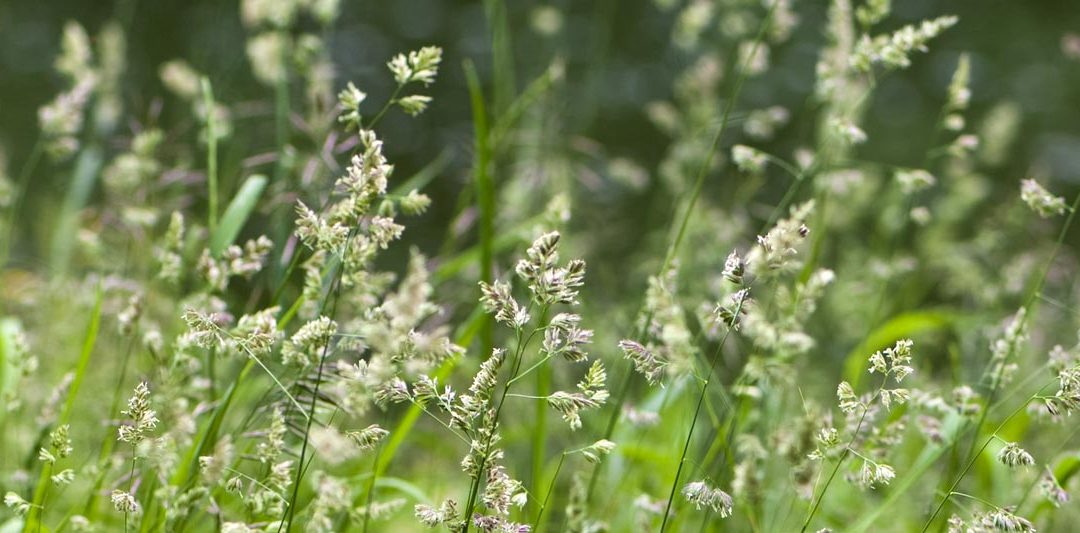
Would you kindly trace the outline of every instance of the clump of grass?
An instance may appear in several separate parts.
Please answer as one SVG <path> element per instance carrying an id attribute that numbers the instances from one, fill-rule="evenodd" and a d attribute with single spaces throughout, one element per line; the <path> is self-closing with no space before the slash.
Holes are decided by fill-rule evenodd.
<path id="1" fill-rule="evenodd" d="M 1069 236 L 1080 199 L 1066 203 L 1063 184 L 1037 167 L 1029 176 L 1014 176 L 1015 105 L 973 105 L 972 83 L 981 63 L 959 54 L 924 138 L 911 150 L 892 150 L 885 125 L 867 118 L 889 80 L 910 76 L 958 19 L 950 15 L 900 23 L 888 1 L 832 0 L 821 29 L 825 35 L 804 109 L 771 102 L 791 49 L 808 47 L 800 20 L 814 15 L 791 1 L 657 1 L 652 9 L 669 14 L 670 50 L 684 67 L 666 99 L 644 104 L 644 116 L 669 139 L 652 166 L 574 135 L 572 116 L 580 65 L 558 53 L 535 65 L 522 63 L 512 3 L 485 2 L 493 55 L 462 62 L 463 101 L 434 100 L 455 55 L 431 45 L 387 57 L 386 71 L 350 81 L 335 78 L 330 43 L 341 8 L 334 1 L 244 0 L 240 9 L 251 73 L 273 103 L 254 113 L 219 73 L 172 59 L 157 70 L 184 128 L 124 100 L 123 29 L 109 23 L 94 37 L 75 21 L 65 25 L 55 67 L 64 85 L 41 109 L 38 139 L 28 154 L 4 153 L 0 193 L 0 480 L 2 529 L 69 531 L 547 531 L 878 530 L 1027 531 L 1065 527 L 1077 514 L 1068 504 L 1076 473 L 1075 432 L 1065 421 L 1080 405 L 1080 347 L 1075 345 L 1075 255 Z M 469 109 L 472 145 L 457 158 L 452 146 L 411 177 L 403 149 L 436 105 Z M 42 232 L 26 219 L 29 181 L 49 172 L 70 182 L 55 225 Z M 531 12 L 536 31 L 552 40 L 569 26 L 557 6 Z M 631 216 L 611 217 L 610 204 L 644 193 L 659 200 Z M 447 168 L 464 176 L 456 205 L 444 193 Z M 47 269 L 17 260 L 40 247 Z M 540 73 L 528 84 L 516 78 L 538 64 Z M 14 180 L 5 175 L 7 160 L 22 163 Z M 48 234 L 49 247 L 22 241 Z M 605 254 L 625 246 L 618 263 Z"/>

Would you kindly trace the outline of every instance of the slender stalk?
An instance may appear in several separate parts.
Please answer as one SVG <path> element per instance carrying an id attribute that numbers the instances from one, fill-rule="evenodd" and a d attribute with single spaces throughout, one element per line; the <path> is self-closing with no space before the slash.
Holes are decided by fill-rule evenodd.
<path id="1" fill-rule="evenodd" d="M 384 104 L 383 106 L 365 128 L 371 130 L 384 116 L 388 111 L 397 101 L 398 97 L 402 91 L 404 86 L 403 84 L 398 84 L 388 100 Z"/>
<path id="2" fill-rule="evenodd" d="M 503 389 L 496 407 L 491 427 L 483 446 L 476 476 L 472 478 L 469 494 L 468 502 L 463 511 L 465 522 L 464 533 L 468 533 L 471 526 L 471 517 L 478 496 L 481 479 L 487 466 L 487 458 L 495 431 L 497 430 L 499 418 L 506 399 L 508 397 L 512 382 L 519 372 L 525 349 L 537 332 L 542 330 L 536 326 L 523 341 L 519 330 L 518 341 L 515 351 L 513 366 L 510 379 Z M 545 306 L 539 316 L 547 316 L 547 307 Z"/>
<path id="3" fill-rule="evenodd" d="M 562 453 L 560 458 L 543 501 L 540 506 L 535 520 L 532 526 L 531 531 L 535 532 L 539 531 L 543 515 L 555 486 L 558 479 L 558 475 L 564 463 L 567 453 Z"/>
<path id="4" fill-rule="evenodd" d="M 303 441 L 299 458 L 297 472 L 290 501 L 286 510 L 285 531 L 291 531 L 291 526 L 295 516 L 295 509 L 304 470 L 303 467 L 309 442 L 311 428 L 315 418 L 315 410 L 327 355 L 331 343 L 327 342 L 323 347 L 320 356 L 316 379 L 311 397 Z M 320 307 L 320 315 L 324 314 L 328 306 L 330 307 L 329 318 L 335 316 L 341 288 L 344 269 L 344 260 L 338 262 L 334 277 L 334 281 Z M 344 250 L 348 250 L 358 230 L 354 228 L 346 242 Z M 279 533 L 282 527 L 279 523 Z"/>
<path id="5" fill-rule="evenodd" d="M 208 227 L 211 235 L 215 232 L 218 220 L 218 188 L 216 120 L 214 111 L 215 103 L 211 85 L 209 80 L 203 76 L 201 80 L 201 85 L 206 116 L 207 160 L 208 212 Z"/>
<path id="6" fill-rule="evenodd" d="M 928 530 L 951 496 L 955 494 L 955 489 L 970 470 L 978 458 L 994 439 L 997 438 L 997 433 L 1010 421 L 1019 413 L 1026 409 L 1029 401 L 1024 401 L 1021 405 L 1003 420 L 989 437 L 984 441 L 982 445 L 975 454 L 971 456 L 964 468 L 961 472 L 950 485 L 946 494 L 939 503 L 921 530 L 924 533 Z"/>
<path id="7" fill-rule="evenodd" d="M 208 384 L 208 396 L 212 402 L 217 399 L 216 376 L 216 349 L 207 350 L 206 360 Z"/>
<path id="8" fill-rule="evenodd" d="M 136 445 L 133 441 L 132 446 L 132 455 L 131 466 L 129 474 L 129 485 L 128 492 L 130 495 L 133 491 L 135 483 L 135 475 L 134 475 L 137 457 L 137 452 Z M 125 533 L 128 529 L 128 523 L 129 513 L 125 512 L 124 516 L 125 520 Z"/>
<path id="9" fill-rule="evenodd" d="M 466 61 L 464 65 L 470 96 L 474 134 L 475 157 L 472 172 L 479 216 L 478 233 L 480 248 L 480 281 L 490 284 L 493 280 L 494 246 L 495 186 L 492 174 L 493 152 L 484 100 L 478 75 L 472 62 Z M 494 346 L 494 320 L 489 318 L 484 322 L 481 332 L 481 353 L 490 353 Z"/>
<path id="10" fill-rule="evenodd" d="M 1051 253 L 1031 290 L 1022 308 L 1024 312 L 1020 319 L 1020 328 L 1024 327 L 1033 311 L 1034 305 L 1038 301 L 1048 273 L 1062 246 L 1066 236 L 1074 221 L 1077 211 L 1080 207 L 1080 194 L 1078 194 L 1071 205 L 1067 218 L 1060 231 Z M 980 431 L 987 418 L 989 409 L 984 408 L 976 425 L 971 448 L 966 456 L 966 466 L 955 479 L 923 528 L 924 532 L 928 529 L 949 499 L 953 491 L 966 475 L 976 460 L 992 439 L 988 439 L 976 453 L 971 454 Z M 988 395 L 987 406 L 991 405 L 1002 381 L 1002 373 L 1008 361 L 1014 354 L 1016 347 L 1014 343 L 1009 349 L 1005 356 L 1005 360 L 1001 361 L 994 375 L 991 388 Z M 1001 425 L 994 433 L 1000 430 Z M 1014 415 L 1010 415 L 1007 421 Z"/>
<path id="11" fill-rule="evenodd" d="M 725 102 L 720 123 L 714 135 L 705 159 L 699 168 L 685 208 L 677 226 L 677 230 L 659 271 L 659 275 L 663 275 L 669 268 L 677 254 L 685 235 L 690 219 L 701 193 L 707 175 L 733 111 L 748 73 L 748 63 L 756 54 L 771 23 L 778 1 L 774 0 L 770 6 L 754 40 L 750 53 L 744 62 L 740 64 L 731 97 Z M 610 439 L 616 427 L 631 384 L 633 380 L 633 368 L 627 365 L 623 380 L 616 393 L 612 413 L 608 421 L 603 438 Z M 591 475 L 587 494 L 590 499 L 596 485 L 600 468 L 596 468 Z M 646 333 L 646 325 L 651 317 L 647 316 L 637 332 L 636 338 L 643 338 Z"/>
<path id="12" fill-rule="evenodd" d="M 532 451 L 531 455 L 532 467 L 532 482 L 534 490 L 538 488 L 536 484 L 540 483 L 543 471 L 547 439 L 547 426 L 548 406 L 543 402 L 537 402 L 534 406 L 534 421 L 532 431 Z M 540 365 L 535 377 L 535 391 L 537 395 L 545 396 L 549 394 L 551 389 L 552 369 L 551 365 L 541 365 L 552 357 L 550 355 L 545 357 L 535 366 Z M 552 481 L 553 485 L 557 477 L 557 471 Z M 541 507 L 540 513 L 544 512 Z M 562 462 L 560 457 L 560 467 Z"/>
<path id="13" fill-rule="evenodd" d="M 803 523 L 801 530 L 802 532 L 806 531 L 819 508 L 831 484 L 848 455 L 854 452 L 853 447 L 858 437 L 867 414 L 869 410 L 869 404 L 879 397 L 882 389 L 884 388 L 885 382 L 883 380 L 882 385 L 870 400 L 865 406 L 851 438 L 838 459 L 810 512 Z"/>
<path id="14" fill-rule="evenodd" d="M 546 428 L 547 406 L 538 403 L 534 412 L 533 439 L 533 478 L 538 481 L 544 458 L 544 453 L 547 433 Z M 551 366 L 544 366 L 536 373 L 535 388 L 537 395 L 546 396 L 550 393 L 552 373 Z"/>
<path id="15" fill-rule="evenodd" d="M 727 339 L 735 328 L 735 324 L 731 324 L 727 329 L 711 359 L 708 372 L 703 382 L 689 430 L 686 437 L 673 482 L 670 491 L 661 526 L 661 532 L 665 531 L 668 521 L 681 474 L 703 404 L 707 394 L 709 385 Z M 738 317 L 747 298 L 743 296 L 737 304 L 733 314 Z"/>
<path id="16" fill-rule="evenodd" d="M 371 514 L 371 503 L 372 505 L 377 475 L 371 475 L 369 485 L 368 483 L 365 507 L 365 511 L 362 531 L 366 533 L 368 530 Z M 378 464 L 382 451 L 383 447 L 380 442 L 374 458 L 373 464 Z M 387 417 L 384 412 L 383 421 L 384 425 Z"/>
<path id="17" fill-rule="evenodd" d="M 997 510 L 1001 508 L 993 503 L 981 498 L 968 494 L 961 492 L 952 492 L 950 496 L 958 496 L 970 499 L 974 501 L 982 504 Z"/>
<path id="18" fill-rule="evenodd" d="M 44 140 L 39 136 L 35 143 L 29 156 L 20 171 L 12 197 L 11 203 L 8 207 L 8 212 L 3 220 L 3 224 L 0 228 L 4 233 L 4 237 L 0 244 L 0 267 L 4 266 L 8 259 L 15 233 L 14 228 L 14 222 L 22 206 L 30 177 L 36 169 L 44 152 Z"/>
<path id="19" fill-rule="evenodd" d="M 289 55 L 291 51 L 288 46 L 282 46 L 281 51 L 281 59 L 282 71 L 274 86 L 275 94 L 275 134 L 277 153 L 275 165 L 275 181 L 279 182 L 286 177 L 286 146 L 288 145 L 289 131 L 290 95 L 289 64 L 291 63 Z M 283 35 L 285 41 L 289 36 Z"/>
<path id="20" fill-rule="evenodd" d="M 109 413 L 117 413 L 121 402 L 122 390 L 130 360 L 138 334 L 137 328 L 131 335 L 120 369 L 120 374 L 117 380 L 110 406 Z M 96 477 L 93 487 L 83 508 L 83 514 L 90 517 L 100 489 L 103 483 L 107 469 L 103 468 Z M 114 447 L 116 441 L 110 434 L 103 442 L 99 453 L 98 466 L 104 465 Z M 108 427 L 110 432 L 115 431 L 111 422 Z M 74 509 L 68 514 L 74 514 Z"/>
<path id="21" fill-rule="evenodd" d="M 245 353 L 251 361 L 255 363 L 267 373 L 280 390 L 281 390 L 294 406 L 298 408 L 301 415 L 307 416 L 302 407 L 281 381 L 277 377 L 262 361 L 258 356 L 245 345 L 241 343 L 240 347 Z M 219 335 L 228 337 L 232 337 L 230 333 L 219 327 L 215 326 Z M 211 358 L 213 355 L 213 350 L 210 350 Z"/>
<path id="22" fill-rule="evenodd" d="M 508 21 L 507 7 L 504 0 L 484 0 L 485 17 L 488 23 L 492 48 L 494 97 L 493 101 L 495 113 L 501 115 L 505 113 L 511 104 L 517 91 L 514 68 L 514 61 L 510 28 Z"/>

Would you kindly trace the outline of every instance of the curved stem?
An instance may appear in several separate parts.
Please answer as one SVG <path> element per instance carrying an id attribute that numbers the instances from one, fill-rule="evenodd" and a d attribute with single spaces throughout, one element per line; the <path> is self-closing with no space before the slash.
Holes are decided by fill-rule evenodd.
<path id="1" fill-rule="evenodd" d="M 508 381 L 507 385 L 513 384 L 515 382 L 527 376 L 527 375 L 541 366 L 553 357 L 554 357 L 554 354 L 550 354 L 520 373 L 512 379 Z"/>
<path id="2" fill-rule="evenodd" d="M 1002 508 L 986 500 L 972 495 L 961 492 L 952 492 L 949 496 L 958 496 L 967 498 L 997 510 Z"/>

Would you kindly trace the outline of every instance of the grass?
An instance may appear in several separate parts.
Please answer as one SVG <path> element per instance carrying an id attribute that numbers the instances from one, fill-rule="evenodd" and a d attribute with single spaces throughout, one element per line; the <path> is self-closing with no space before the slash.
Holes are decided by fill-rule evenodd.
<path id="1" fill-rule="evenodd" d="M 1080 471 L 1076 435 L 1066 416 L 1080 407 L 1074 217 L 1080 206 L 1069 176 L 1033 153 L 1031 141 L 1062 135 L 1030 109 L 1005 100 L 1008 89 L 987 91 L 987 69 L 1009 58 L 974 41 L 933 3 L 893 14 L 886 3 L 831 0 L 826 11 L 789 2 L 601 2 L 589 7 L 487 1 L 471 10 L 447 6 L 436 24 L 486 29 L 481 39 L 426 39 L 422 23 L 377 12 L 357 26 L 350 6 L 308 2 L 280 12 L 250 1 L 206 31 L 237 44 L 159 71 L 138 54 L 118 53 L 117 34 L 139 43 L 140 33 L 71 22 L 60 39 L 55 81 L 27 147 L 12 142 L 0 174 L 0 461 L 2 531 L 662 531 L 812 531 L 1067 530 L 1079 511 L 1065 501 Z M 358 29 L 383 31 L 381 44 L 353 54 Z M 139 73 L 158 73 L 169 94 L 161 98 Z"/>

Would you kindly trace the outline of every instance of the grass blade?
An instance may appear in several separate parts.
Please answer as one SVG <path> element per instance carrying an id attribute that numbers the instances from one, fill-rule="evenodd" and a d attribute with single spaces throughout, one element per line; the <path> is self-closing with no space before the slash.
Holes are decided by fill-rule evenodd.
<path id="1" fill-rule="evenodd" d="M 215 103 L 211 85 L 209 80 L 204 77 L 200 80 L 206 116 L 207 167 L 208 207 L 208 228 L 212 234 L 216 232 L 218 217 L 217 140 L 215 109 Z"/>
<path id="2" fill-rule="evenodd" d="M 210 240 L 210 251 L 215 256 L 219 256 L 228 246 L 232 244 L 249 218 L 266 187 L 268 180 L 266 176 L 260 175 L 253 175 L 246 180 L 230 203 L 221 219 L 220 224 L 212 234 Z"/>
<path id="3" fill-rule="evenodd" d="M 100 327 L 103 296 L 103 289 L 99 286 L 96 291 L 94 305 L 84 338 L 74 377 L 68 390 L 68 394 L 54 427 L 67 423 L 70 418 L 76 397 L 89 367 L 90 358 L 97 339 Z M 28 532 L 34 527 L 40 527 L 42 507 L 46 491 L 49 486 L 49 477 L 51 473 L 51 465 L 43 465 L 42 469 L 34 490 L 32 506 L 25 523 L 23 531 Z"/>
<path id="4" fill-rule="evenodd" d="M 475 156 L 473 172 L 479 216 L 480 266 L 480 280 L 486 283 L 491 283 L 493 279 L 494 222 L 495 210 L 495 184 L 491 174 L 492 154 L 491 139 L 489 133 L 486 109 L 478 75 L 472 61 L 466 60 L 464 65 L 471 101 L 475 140 Z M 481 333 L 481 353 L 490 353 L 494 346 L 493 333 L 493 321 L 489 319 L 484 321 Z"/>
<path id="5" fill-rule="evenodd" d="M 87 203 L 103 164 L 104 156 L 101 146 L 94 145 L 88 147 L 80 153 L 75 166 L 71 183 L 64 201 L 59 221 L 54 232 L 50 252 L 50 266 L 53 275 L 63 275 L 67 271 L 78 231 L 79 213 Z"/>
<path id="6" fill-rule="evenodd" d="M 857 346 L 846 356 L 844 369 L 845 379 L 855 387 L 859 385 L 869 355 L 875 351 L 887 347 L 899 339 L 911 337 L 922 332 L 950 328 L 958 318 L 957 314 L 948 310 L 923 310 L 909 312 L 898 315 L 875 329 Z"/>

